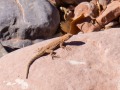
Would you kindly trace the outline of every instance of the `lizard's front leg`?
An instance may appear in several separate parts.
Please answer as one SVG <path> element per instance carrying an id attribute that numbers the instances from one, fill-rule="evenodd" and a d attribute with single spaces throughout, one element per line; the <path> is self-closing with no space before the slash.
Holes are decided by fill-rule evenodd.
<path id="1" fill-rule="evenodd" d="M 63 45 L 65 43 L 60 43 L 60 48 L 68 50 L 70 50 L 72 49 Z"/>
<path id="2" fill-rule="evenodd" d="M 60 48 L 64 48 L 63 49 L 66 47 L 62 44 L 64 43 L 60 43 Z"/>

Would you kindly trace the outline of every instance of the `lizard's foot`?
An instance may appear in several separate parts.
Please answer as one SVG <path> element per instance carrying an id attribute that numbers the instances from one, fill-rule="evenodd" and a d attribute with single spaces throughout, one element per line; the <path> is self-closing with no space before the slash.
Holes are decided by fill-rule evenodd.
<path id="1" fill-rule="evenodd" d="M 53 61 L 55 58 L 59 58 L 61 57 L 57 55 L 53 55 L 52 58 Z"/>
<path id="2" fill-rule="evenodd" d="M 50 54 L 52 58 L 53 61 L 54 59 L 55 58 L 61 58 L 57 55 L 56 54 L 54 51 L 52 54 Z"/>
<path id="3" fill-rule="evenodd" d="M 55 59 L 53 58 L 58 58 L 60 57 L 55 54 L 57 53 L 52 50 L 46 50 L 46 53 L 50 53 L 50 54 L 52 58 L 53 61 Z"/>

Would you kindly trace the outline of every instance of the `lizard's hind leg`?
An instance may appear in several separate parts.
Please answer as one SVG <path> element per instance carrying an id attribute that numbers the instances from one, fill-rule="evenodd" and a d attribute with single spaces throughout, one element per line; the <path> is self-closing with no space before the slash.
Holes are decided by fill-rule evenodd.
<path id="1" fill-rule="evenodd" d="M 46 53 L 49 53 L 51 56 L 53 61 L 55 59 L 53 58 L 58 58 L 60 57 L 55 54 L 57 53 L 52 50 L 46 50 Z"/>

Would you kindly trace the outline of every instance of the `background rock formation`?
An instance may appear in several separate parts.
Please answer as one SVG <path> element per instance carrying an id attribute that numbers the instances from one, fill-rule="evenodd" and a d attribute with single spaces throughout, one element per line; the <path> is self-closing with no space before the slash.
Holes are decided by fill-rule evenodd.
<path id="1" fill-rule="evenodd" d="M 48 38 L 52 37 L 53 35 L 56 31 L 58 27 L 60 20 L 60 18 L 58 10 L 52 5 L 48 2 L 48 0 L 14 0 L 0 0 L 0 33 L 0 37 L 1 41 L 5 41 L 10 40 L 8 41 L 12 43 L 17 41 L 17 45 L 18 44 L 26 45 L 23 40 L 22 44 L 21 41 L 22 40 L 28 39 L 32 41 L 32 40 Z M 4 42 L 4 46 L 10 47 L 12 45 L 8 43 L 6 45 Z M 22 48 L 18 46 L 17 48 Z M 12 46 L 16 48 L 14 45 Z"/>

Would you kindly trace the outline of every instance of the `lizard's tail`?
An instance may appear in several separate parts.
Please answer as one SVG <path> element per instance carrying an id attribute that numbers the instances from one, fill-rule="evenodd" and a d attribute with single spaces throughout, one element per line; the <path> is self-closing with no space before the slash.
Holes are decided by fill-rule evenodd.
<path id="1" fill-rule="evenodd" d="M 28 63 L 26 75 L 26 79 L 28 79 L 29 71 L 30 67 L 33 62 L 29 62 L 31 63 Z"/>
<path id="2" fill-rule="evenodd" d="M 30 67 L 33 63 L 35 60 L 39 58 L 37 54 L 36 56 L 32 58 L 30 62 L 28 64 L 26 74 L 26 79 L 28 79 L 28 78 Z"/>
<path id="3" fill-rule="evenodd" d="M 29 69 L 30 69 L 30 65 L 28 65 L 26 75 L 26 79 L 28 79 Z"/>

